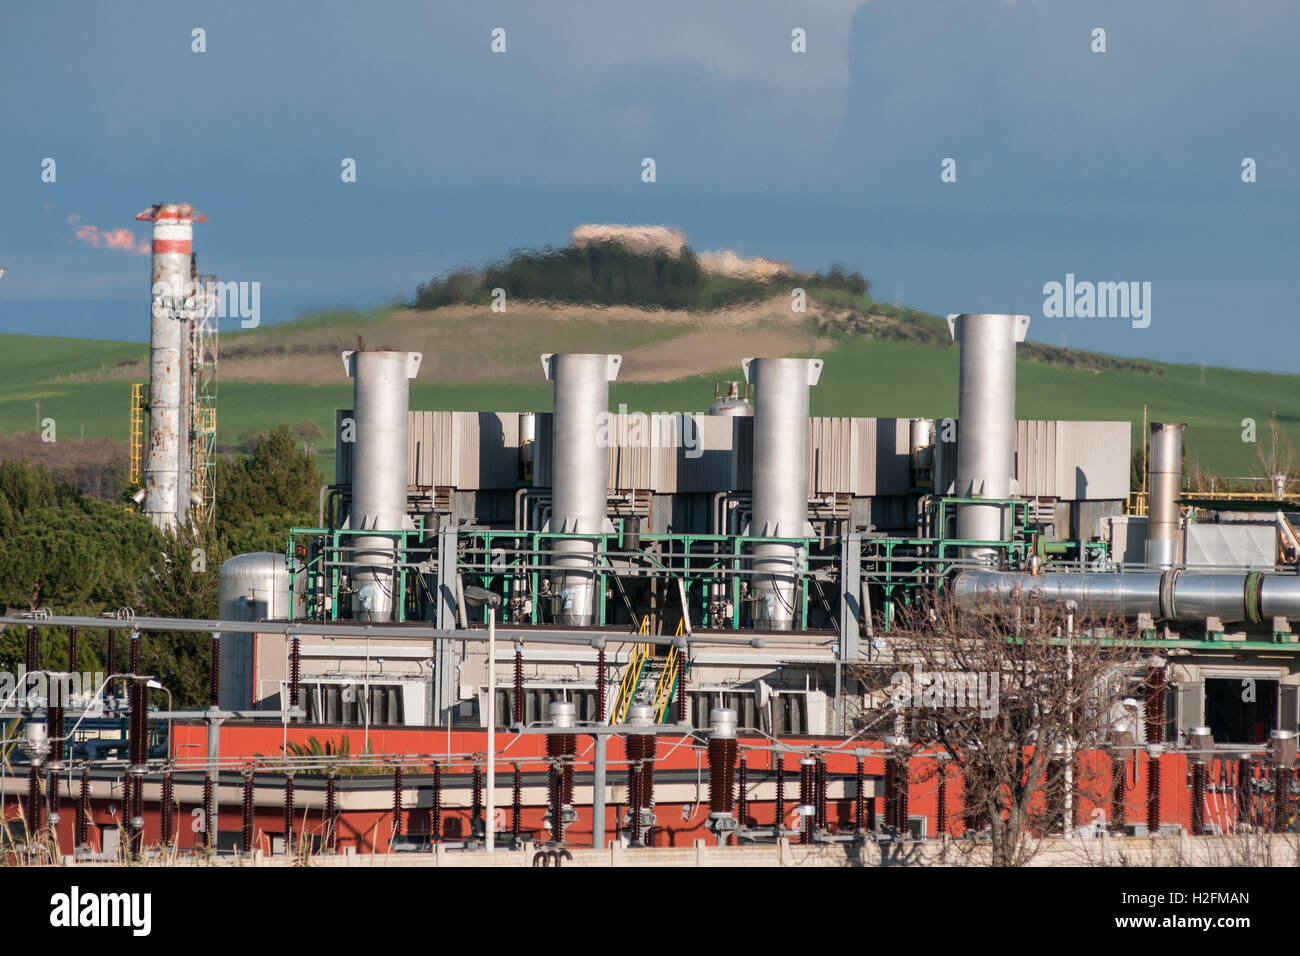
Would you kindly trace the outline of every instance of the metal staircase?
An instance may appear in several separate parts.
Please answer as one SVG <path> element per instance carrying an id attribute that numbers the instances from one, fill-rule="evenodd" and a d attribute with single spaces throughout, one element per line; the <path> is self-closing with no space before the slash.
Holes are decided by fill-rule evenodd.
<path id="1" fill-rule="evenodd" d="M 652 705 L 656 723 L 662 723 L 675 696 L 677 687 L 679 651 L 675 645 L 670 647 L 666 655 L 659 655 L 657 644 L 639 643 L 635 644 L 623 674 L 610 718 L 611 723 L 621 724 L 626 722 L 630 706 L 635 703 Z M 643 635 L 649 634 L 649 616 L 642 621 L 637 633 Z M 680 622 L 676 632 L 679 637 L 684 633 Z"/>

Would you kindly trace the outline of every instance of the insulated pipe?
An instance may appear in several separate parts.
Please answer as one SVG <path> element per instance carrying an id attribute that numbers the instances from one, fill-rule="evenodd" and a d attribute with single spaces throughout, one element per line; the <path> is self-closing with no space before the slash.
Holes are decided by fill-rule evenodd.
<path id="1" fill-rule="evenodd" d="M 947 316 L 951 337 L 960 343 L 960 372 L 956 496 L 966 498 L 1008 499 L 1013 496 L 1014 476 L 1016 344 L 1025 340 L 1030 320 L 1027 315 L 1003 314 L 959 314 Z M 1002 506 L 963 503 L 957 511 L 957 535 L 961 540 L 1004 541 L 1009 535 L 1011 514 Z M 970 548 L 967 555 L 992 563 L 998 554 L 995 549 Z"/>
<path id="2" fill-rule="evenodd" d="M 1215 616 L 1226 623 L 1267 620 L 1273 616 L 1300 617 L 1300 577 L 1293 575 L 1270 575 L 1257 572 L 1197 573 L 1176 569 L 1163 572 L 1049 572 L 1036 576 L 1021 572 L 970 570 L 959 572 L 952 581 L 951 594 L 959 607 L 967 609 L 1006 601 L 1019 591 L 1023 599 L 1058 605 L 1073 601 L 1077 606 L 1101 613 L 1112 613 L 1132 617 L 1144 612 L 1158 619 L 1192 622 Z"/>
<path id="3" fill-rule="evenodd" d="M 551 446 L 552 480 L 552 508 L 550 529 L 551 533 L 596 535 L 612 529 L 607 517 L 609 423 L 608 418 L 608 387 L 616 378 L 622 359 L 621 355 L 580 353 L 547 354 L 541 356 L 546 379 L 554 382 L 553 436 Z M 595 624 L 595 540 L 557 539 L 552 541 L 554 571 L 551 576 L 554 624 L 588 626 Z"/>
<path id="4" fill-rule="evenodd" d="M 1035 576 L 1020 572 L 1004 572 L 987 570 L 968 570 L 957 573 L 950 586 L 951 594 L 958 607 L 969 610 L 986 604 L 1004 602 L 1017 593 L 1026 601 L 1039 601 L 1049 604 L 1064 604 L 1072 600 L 1079 607 L 1095 611 L 1131 615 L 1142 612 L 1161 617 L 1161 574 L 1152 572 L 1120 573 L 1081 573 L 1049 572 Z"/>
<path id="5" fill-rule="evenodd" d="M 193 223 L 206 217 L 196 216 L 190 203 L 166 203 L 153 206 L 137 215 L 137 220 L 153 222 L 151 286 L 150 383 L 149 400 L 149 441 L 144 470 L 143 511 L 160 530 L 172 530 L 185 523 L 189 502 L 181 499 L 182 469 L 188 468 L 188 455 L 182 457 L 182 446 L 188 437 L 182 402 L 182 374 L 188 363 L 189 328 L 194 316 L 197 290 L 185 288 L 192 283 L 191 263 Z"/>
<path id="6" fill-rule="evenodd" d="M 407 528 L 406 503 L 408 442 L 409 380 L 417 376 L 422 353 L 384 350 L 372 351 L 343 351 L 342 356 L 347 375 L 354 379 L 354 440 L 349 530 L 398 531 Z M 353 617 L 359 620 L 392 621 L 397 597 L 396 550 L 401 540 L 391 535 L 352 535 L 353 561 L 361 566 L 351 572 Z"/>
<path id="7" fill-rule="evenodd" d="M 753 467 L 751 536 L 765 538 L 802 538 L 812 533 L 807 520 L 808 491 L 809 390 L 819 379 L 823 364 L 819 359 L 747 358 L 741 361 L 747 382 L 755 386 L 752 463 Z M 756 627 L 790 631 L 795 619 L 799 546 L 791 543 L 753 544 L 753 622 Z"/>
<path id="8" fill-rule="evenodd" d="M 1293 620 L 1300 619 L 1300 575 L 1264 575 L 1260 577 L 1259 594 L 1260 620 L 1267 621 L 1274 617 L 1286 617 Z"/>
<path id="9" fill-rule="evenodd" d="M 1171 423 L 1151 423 L 1148 468 L 1149 501 L 1147 538 L 1145 555 L 1147 564 L 1155 567 L 1170 568 L 1176 563 L 1177 539 L 1179 527 L 1179 496 L 1181 492 L 1182 464 L 1182 434 L 1186 425 Z"/>

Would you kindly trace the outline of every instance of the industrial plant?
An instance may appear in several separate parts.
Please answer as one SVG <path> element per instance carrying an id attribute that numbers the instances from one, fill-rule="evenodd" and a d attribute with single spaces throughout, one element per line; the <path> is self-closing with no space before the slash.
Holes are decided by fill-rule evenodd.
<path id="1" fill-rule="evenodd" d="M 337 376 L 352 387 L 351 407 L 335 410 L 335 479 L 321 488 L 316 527 L 283 527 L 281 551 L 238 554 L 222 564 L 217 620 L 139 617 L 125 607 L 87 618 L 44 609 L 2 618 L 27 634 L 28 670 L 2 707 L 22 717 L 22 773 L 0 780 L 6 852 L 73 861 L 335 857 L 395 854 L 445 865 L 497 856 L 552 866 L 586 849 L 633 863 L 672 862 L 669 850 L 796 853 L 869 861 L 897 849 L 979 845 L 997 829 L 923 716 L 883 695 L 869 675 L 912 671 L 905 635 L 925 609 L 944 602 L 959 615 L 1068 621 L 1051 639 L 1064 660 L 1078 641 L 1125 637 L 1131 654 L 1115 656 L 1101 731 L 1080 733 L 1057 758 L 1078 782 L 1059 800 L 1041 795 L 1035 839 L 1089 842 L 1290 832 L 1300 686 L 1300 552 L 1283 487 L 1255 495 L 1185 493 L 1182 424 L 1156 421 L 1142 439 L 1142 491 L 1131 489 L 1129 421 L 1017 420 L 1016 358 L 1031 321 L 1025 314 L 951 314 L 960 379 L 932 385 L 957 394 L 957 419 L 812 416 L 822 359 L 735 355 L 735 380 L 719 384 L 706 411 L 666 414 L 610 410 L 610 387 L 624 369 L 620 354 L 540 354 L 536 375 L 553 389 L 552 411 L 481 412 L 412 408 L 411 383 L 421 378 L 420 352 L 360 348 L 341 352 Z M 149 389 L 140 392 L 142 459 L 139 508 L 166 532 L 211 512 L 217 339 L 191 243 L 198 216 L 188 204 L 160 204 L 140 215 L 154 226 Z M 212 677 L 207 709 L 180 710 L 138 660 L 141 643 L 177 633 L 210 634 Z M 88 641 L 107 650 L 104 682 L 69 693 L 71 674 L 40 671 L 35 648 L 45 628 L 67 628 L 69 673 Z"/>

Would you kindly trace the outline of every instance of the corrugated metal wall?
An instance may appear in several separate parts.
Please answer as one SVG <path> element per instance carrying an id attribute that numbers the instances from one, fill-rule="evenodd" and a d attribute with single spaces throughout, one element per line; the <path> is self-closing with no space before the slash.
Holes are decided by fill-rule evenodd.
<path id="1" fill-rule="evenodd" d="M 409 411 L 408 416 L 408 487 L 427 489 L 437 486 L 486 490 L 515 488 L 520 477 L 518 413 L 426 411 Z M 350 484 L 353 464 L 354 443 L 342 441 L 342 422 L 353 415 L 350 410 L 338 410 L 336 417 L 336 483 Z"/>
<path id="2" fill-rule="evenodd" d="M 611 414 L 609 460 L 610 490 L 650 490 L 658 494 L 748 491 L 752 488 L 753 418 L 693 415 L 683 424 L 673 415 Z M 1128 493 L 1130 425 L 1126 422 L 1078 422 L 1033 420 L 1017 422 L 1015 474 L 1025 497 L 1057 498 L 1063 501 L 1125 499 Z M 412 487 L 500 490 L 517 488 L 519 477 L 519 413 L 412 411 L 410 415 L 408 481 Z M 909 483 L 909 419 L 814 417 L 809 420 L 809 494 L 817 496 L 836 494 L 869 497 L 907 494 Z M 536 413 L 535 486 L 550 487 L 552 479 L 552 413 Z M 340 409 L 336 423 L 336 483 L 350 482 L 354 444 L 341 441 L 342 423 L 352 412 Z M 955 469 L 955 445 L 946 445 L 937 456 L 936 485 L 941 492 L 951 483 Z"/>

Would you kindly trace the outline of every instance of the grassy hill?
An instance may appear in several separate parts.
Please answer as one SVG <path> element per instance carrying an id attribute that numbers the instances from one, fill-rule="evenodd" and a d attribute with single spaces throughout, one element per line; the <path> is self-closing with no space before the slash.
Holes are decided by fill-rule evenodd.
<path id="1" fill-rule="evenodd" d="M 795 321 L 780 314 L 784 299 L 721 314 L 534 306 L 500 316 L 478 307 L 454 306 L 429 312 L 403 310 L 323 316 L 224 336 L 219 395 L 219 434 L 223 444 L 281 423 L 316 422 L 329 436 L 335 408 L 351 404 L 351 389 L 337 354 L 363 338 L 366 345 L 420 349 L 426 357 L 421 376 L 412 386 L 412 407 L 466 410 L 548 410 L 551 387 L 543 380 L 538 355 L 545 351 L 620 351 L 625 355 L 624 378 L 611 387 L 611 403 L 646 410 L 703 410 L 711 402 L 715 380 L 740 377 L 739 359 L 748 354 L 818 355 L 826 361 L 821 383 L 812 392 L 813 414 L 944 417 L 956 414 L 958 355 L 956 346 L 873 338 L 816 327 L 816 317 Z M 1245 475 L 1256 471 L 1256 447 L 1241 442 L 1242 418 L 1255 417 L 1263 437 L 1270 412 L 1293 433 L 1300 418 L 1300 376 L 1152 363 L 1098 370 L 1066 367 L 1023 358 L 1018 364 L 1018 415 L 1023 418 L 1124 419 L 1134 422 L 1133 439 L 1139 442 L 1143 402 L 1150 420 L 1186 421 L 1189 463 L 1220 474 Z M 147 381 L 147 349 L 140 344 L 0 334 L 7 373 L 0 380 L 0 434 L 33 431 L 39 418 L 55 418 L 59 442 L 104 437 L 125 442 L 130 381 Z M 322 471 L 332 473 L 332 440 L 317 441 Z"/>
<path id="2" fill-rule="evenodd" d="M 872 300 L 866 279 L 836 267 L 825 273 L 788 273 L 756 279 L 704 273 L 691 253 L 638 255 L 616 245 L 516 253 L 510 260 L 432 280 L 417 291 L 417 307 L 313 314 L 290 322 L 222 332 L 218 408 L 218 444 L 234 448 L 248 433 L 311 421 L 327 436 L 315 442 L 321 472 L 333 475 L 333 409 L 351 405 L 351 389 L 338 353 L 356 347 L 420 350 L 424 356 L 420 377 L 412 385 L 412 408 L 464 410 L 548 410 L 552 399 L 538 359 L 541 352 L 622 352 L 621 379 L 611 387 L 611 404 L 649 411 L 702 411 L 712 401 L 714 381 L 740 378 L 739 360 L 746 355 L 820 356 L 826 361 L 821 382 L 812 392 L 813 414 L 944 418 L 957 413 L 958 353 L 940 317 Z M 1188 466 L 1227 476 L 1259 474 L 1257 446 L 1241 442 L 1242 418 L 1254 418 L 1264 440 L 1272 413 L 1294 442 L 1300 417 L 1300 376 L 1163 364 L 1026 343 L 1019 350 L 1017 415 L 1022 418 L 1130 420 L 1134 445 L 1140 442 L 1144 402 L 1149 420 L 1186 421 Z M 35 447 L 39 419 L 54 418 L 59 442 L 127 438 L 130 382 L 148 382 L 148 348 L 142 344 L 0 334 L 4 373 L 0 378 L 0 437 L 27 433 L 26 446 Z M 538 295 L 578 289 L 585 305 L 511 298 L 504 313 L 491 310 L 492 289 L 498 284 Z M 807 312 L 793 313 L 789 290 L 797 285 L 807 292 Z"/>

